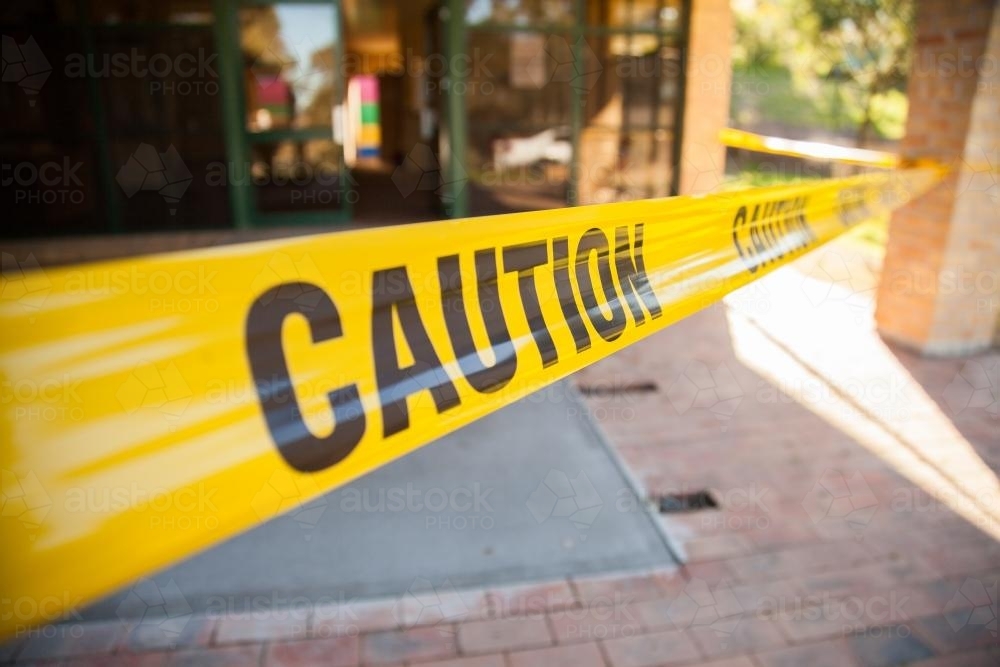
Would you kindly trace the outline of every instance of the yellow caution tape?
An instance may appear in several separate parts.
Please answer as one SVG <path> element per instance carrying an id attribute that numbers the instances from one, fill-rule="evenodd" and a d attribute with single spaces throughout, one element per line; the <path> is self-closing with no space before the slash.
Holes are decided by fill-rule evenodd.
<path id="1" fill-rule="evenodd" d="M 925 168 L 942 170 L 963 170 L 976 173 L 997 173 L 1000 169 L 994 150 L 992 159 L 984 154 L 984 159 L 964 157 L 954 159 L 949 165 L 934 158 L 904 158 L 888 152 L 839 146 L 827 143 L 804 141 L 761 135 L 726 127 L 719 134 L 719 142 L 725 146 L 759 152 L 808 159 L 830 161 L 867 167 L 890 169 L 903 168 Z"/>
<path id="2" fill-rule="evenodd" d="M 888 152 L 839 146 L 825 143 L 795 140 L 756 134 L 730 128 L 720 131 L 719 139 L 722 144 L 730 147 L 787 156 L 821 160 L 827 160 L 863 166 L 886 168 L 895 168 L 901 166 L 901 159 L 896 155 Z"/>
<path id="3" fill-rule="evenodd" d="M 881 215 L 930 188 L 940 176 L 935 169 L 914 169 L 811 184 L 770 187 L 723 194 L 581 207 L 296 238 L 18 274 L 5 264 L 0 311 L 0 417 L 3 507 L 0 635 L 11 635 L 29 625 L 55 620 L 59 615 L 348 482 L 671 324 L 874 216 Z"/>

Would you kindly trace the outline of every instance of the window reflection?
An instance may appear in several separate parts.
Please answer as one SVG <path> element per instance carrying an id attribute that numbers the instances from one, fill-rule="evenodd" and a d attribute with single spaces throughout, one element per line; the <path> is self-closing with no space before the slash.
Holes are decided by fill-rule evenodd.
<path id="1" fill-rule="evenodd" d="M 338 209 L 344 204 L 340 168 L 340 149 L 330 139 L 257 143 L 253 146 L 250 176 L 254 188 L 257 207 L 261 212 L 278 212 Z"/>
<path id="2" fill-rule="evenodd" d="M 334 105 L 335 84 L 337 17 L 334 7 L 327 5 L 281 4 L 273 6 L 240 9 L 241 43 L 245 65 L 244 74 L 247 128 L 254 133 L 270 130 L 330 126 L 331 112 Z"/>
<path id="3" fill-rule="evenodd" d="M 590 0 L 587 4 L 587 24 L 594 27 L 605 26 L 616 28 L 673 31 L 680 29 L 681 9 L 681 0 Z"/>
<path id="4" fill-rule="evenodd" d="M 494 193 L 484 199 L 501 198 L 507 207 L 520 211 L 565 205 L 573 146 L 570 118 L 574 86 L 584 86 L 587 79 L 574 68 L 571 35 L 536 32 L 500 32 L 471 30 L 470 36 L 481 50 L 492 55 L 487 68 L 474 68 L 467 82 L 465 98 L 470 113 L 469 142 L 466 157 L 470 183 Z M 496 212 L 486 208 L 479 213 Z"/>
<path id="5" fill-rule="evenodd" d="M 577 200 L 581 203 L 609 202 L 670 195 L 682 66 L 680 46 L 681 0 L 590 0 L 585 3 L 584 34 L 578 43 L 572 31 L 546 29 L 553 21 L 541 18 L 547 3 L 512 0 L 471 0 L 467 5 L 470 44 L 491 55 L 488 77 L 469 76 L 464 94 L 471 121 L 466 159 L 471 184 L 487 188 L 493 197 L 522 201 L 524 208 L 562 205 L 575 167 Z M 476 29 L 476 22 L 497 22 L 517 29 Z M 555 14 L 570 23 L 574 20 L 571 3 Z M 574 116 L 573 105 L 579 103 L 582 113 Z"/>
<path id="6" fill-rule="evenodd" d="M 108 24 L 131 23 L 163 23 L 193 25 L 211 25 L 213 18 L 211 0 L 158 0 L 154 2 L 137 2 L 133 0 L 90 0 L 90 16 L 94 22 Z"/>
<path id="7" fill-rule="evenodd" d="M 489 22 L 522 25 L 531 23 L 540 24 L 572 24 L 574 0 L 467 0 L 466 21 L 471 25 Z"/>

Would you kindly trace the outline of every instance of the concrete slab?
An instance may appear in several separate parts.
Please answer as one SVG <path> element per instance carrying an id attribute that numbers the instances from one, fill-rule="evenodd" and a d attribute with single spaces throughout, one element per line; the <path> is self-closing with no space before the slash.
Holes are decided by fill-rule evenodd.
<path id="1" fill-rule="evenodd" d="M 560 383 L 498 412 L 318 500 L 177 565 L 153 578 L 163 597 L 181 596 L 194 611 L 224 609 L 237 612 L 262 604 L 276 606 L 292 598 L 320 601 L 403 594 L 417 581 L 456 587 L 520 582 L 606 571 L 669 565 L 675 563 L 644 508 L 635 506 L 632 488 L 567 383 Z M 113 618 L 127 610 L 125 590 L 87 609 L 84 618 Z"/>

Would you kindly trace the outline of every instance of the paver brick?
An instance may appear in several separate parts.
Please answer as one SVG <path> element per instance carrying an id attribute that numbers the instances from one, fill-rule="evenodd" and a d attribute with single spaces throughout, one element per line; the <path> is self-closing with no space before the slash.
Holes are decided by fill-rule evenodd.
<path id="1" fill-rule="evenodd" d="M 44 663 L 47 664 L 56 664 L 60 667 L 166 667 L 174 657 L 175 653 L 167 651 L 148 651 L 140 653 L 120 653 L 108 655 L 104 654 L 78 657 L 65 659 L 56 663 Z"/>
<path id="2" fill-rule="evenodd" d="M 699 663 L 699 667 L 758 667 L 749 657 L 743 656 L 704 663 Z"/>
<path id="3" fill-rule="evenodd" d="M 848 641 L 844 639 L 837 639 L 777 649 L 755 654 L 754 658 L 761 667 L 859 667 L 860 663 L 856 659 Z"/>
<path id="4" fill-rule="evenodd" d="M 141 622 L 129 629 L 126 628 L 121 642 L 123 650 L 137 652 L 141 651 L 174 650 L 185 648 L 194 648 L 207 646 L 211 643 L 217 623 L 217 619 L 203 615 L 193 615 L 187 618 L 181 617 L 175 622 L 155 623 Z"/>
<path id="5" fill-rule="evenodd" d="M 361 641 L 361 659 L 364 664 L 388 664 L 409 661 L 452 658 L 457 655 L 454 626 L 448 625 L 435 626 L 378 632 L 362 636 Z"/>
<path id="6" fill-rule="evenodd" d="M 617 573 L 609 575 L 582 577 L 572 579 L 572 583 L 576 590 L 581 603 L 624 604 L 630 601 L 654 598 L 663 594 L 661 587 L 662 575 L 649 572 Z"/>
<path id="7" fill-rule="evenodd" d="M 393 609 L 393 613 L 399 622 L 400 627 L 407 628 L 462 622 L 480 618 L 486 610 L 486 592 L 480 589 L 438 591 L 432 587 L 425 590 L 408 592 Z"/>
<path id="8" fill-rule="evenodd" d="M 18 661 L 53 659 L 80 655 L 107 654 L 114 650 L 125 628 L 120 621 L 109 621 L 45 626 L 29 631 L 23 647 L 18 654 Z"/>
<path id="9" fill-rule="evenodd" d="M 862 667 L 885 667 L 910 663 L 933 656 L 933 650 L 917 637 L 905 626 L 874 628 L 866 633 L 852 636 L 849 641 Z"/>
<path id="10" fill-rule="evenodd" d="M 398 607 L 399 599 L 381 599 L 333 604 L 319 604 L 314 607 L 310 627 L 310 636 L 320 638 L 330 638 L 396 628 L 400 626 Z"/>
<path id="11" fill-rule="evenodd" d="M 479 610 L 479 616 L 484 619 L 492 619 L 515 616 L 526 616 L 541 615 L 547 612 L 570 608 L 578 603 L 573 590 L 567 580 L 556 580 L 558 581 L 500 587 L 487 590 L 482 600 L 483 608 Z"/>
<path id="12" fill-rule="evenodd" d="M 505 667 L 504 658 L 503 654 L 491 654 L 478 656 L 462 657 L 445 660 L 425 662 L 420 662 L 420 667 Z"/>
<path id="13" fill-rule="evenodd" d="M 251 615 L 232 616 L 219 618 L 216 634 L 216 644 L 243 643 L 251 643 L 290 639 L 305 639 L 308 634 L 308 617 L 300 614 L 283 614 L 279 617 L 268 615 L 262 618 Z"/>
<path id="14" fill-rule="evenodd" d="M 458 629 L 458 642 L 463 653 L 480 653 L 540 647 L 553 644 L 553 640 L 545 618 L 535 617 L 488 620 L 459 624 Z"/>
<path id="15" fill-rule="evenodd" d="M 916 634 L 939 653 L 948 653 L 1000 646 L 998 642 L 997 613 L 996 601 L 992 601 L 992 607 L 986 606 L 975 609 L 961 609 L 918 619 L 911 626 Z"/>
<path id="16" fill-rule="evenodd" d="M 676 615 L 671 615 L 671 606 L 677 602 L 675 597 L 644 601 L 635 603 L 632 608 L 643 628 L 650 630 L 678 629 L 676 622 Z"/>
<path id="17" fill-rule="evenodd" d="M 605 667 L 605 663 L 599 648 L 596 642 L 585 643 L 514 652 L 509 655 L 509 667 Z"/>
<path id="18" fill-rule="evenodd" d="M 634 636 L 643 631 L 635 609 L 642 603 L 635 603 L 628 605 L 620 606 L 591 604 L 583 607 L 555 611 L 550 614 L 549 621 L 557 642 L 564 643 L 611 639 Z"/>
<path id="19" fill-rule="evenodd" d="M 167 667 L 244 667 L 248 665 L 258 665 L 261 659 L 263 648 L 263 644 L 247 644 L 238 646 L 217 647 L 194 650 L 187 650 L 171 653 L 167 663 Z"/>
<path id="20" fill-rule="evenodd" d="M 912 663 L 910 667 L 994 667 L 1000 662 L 1000 649 L 995 650 L 980 650 L 940 656 Z"/>
<path id="21" fill-rule="evenodd" d="M 706 656 L 713 658 L 771 649 L 786 645 L 784 638 L 775 622 L 744 617 L 730 623 L 724 618 L 719 622 L 709 625 L 699 625 L 691 628 L 691 633 Z"/>
<path id="22" fill-rule="evenodd" d="M 328 667 L 352 667 L 360 663 L 360 642 L 357 636 L 345 636 L 335 638 L 277 642 L 267 645 L 264 663 L 265 667 L 293 667 L 303 665 L 315 665 L 322 664 Z"/>
<path id="23" fill-rule="evenodd" d="M 652 667 L 656 665 L 670 665 L 693 661 L 699 657 L 698 649 L 690 635 L 682 631 L 665 631 L 640 635 L 633 637 L 611 640 L 603 642 L 611 667 Z"/>

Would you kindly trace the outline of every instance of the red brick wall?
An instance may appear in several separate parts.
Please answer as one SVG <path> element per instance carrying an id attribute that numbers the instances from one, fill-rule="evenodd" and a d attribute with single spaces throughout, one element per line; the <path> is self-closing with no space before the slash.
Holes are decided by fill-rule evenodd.
<path id="1" fill-rule="evenodd" d="M 988 347 L 994 339 L 1000 305 L 1000 188 L 995 170 L 1000 129 L 1000 10 L 994 0 L 961 0 L 946 2 L 936 0 L 919 4 L 916 31 L 916 48 L 909 88 L 910 111 L 902 151 L 906 158 L 933 158 L 956 167 L 951 176 L 932 192 L 897 212 L 892 220 L 882 282 L 880 286 L 876 319 L 884 337 L 933 354 L 965 353 Z"/>

